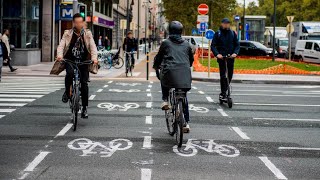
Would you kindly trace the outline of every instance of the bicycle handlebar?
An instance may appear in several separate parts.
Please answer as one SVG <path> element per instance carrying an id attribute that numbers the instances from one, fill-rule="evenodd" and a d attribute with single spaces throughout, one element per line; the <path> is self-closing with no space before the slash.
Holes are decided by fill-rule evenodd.
<path id="1" fill-rule="evenodd" d="M 91 60 L 89 60 L 81 62 L 77 62 L 67 59 L 63 59 L 63 62 L 70 63 L 68 64 L 77 65 L 75 66 L 80 65 L 89 65 L 93 63 L 93 61 Z"/>

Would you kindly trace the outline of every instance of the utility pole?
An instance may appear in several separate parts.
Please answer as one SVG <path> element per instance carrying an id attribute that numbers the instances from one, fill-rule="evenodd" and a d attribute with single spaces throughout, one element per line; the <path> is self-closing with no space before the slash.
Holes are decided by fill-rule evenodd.
<path id="1" fill-rule="evenodd" d="M 139 59 L 139 48 L 140 42 L 139 44 L 140 38 L 140 0 L 138 0 L 138 16 L 137 14 L 138 20 L 138 25 L 137 40 L 138 45 L 137 54 L 137 59 Z"/>
<path id="2" fill-rule="evenodd" d="M 243 16 L 243 27 L 247 27 L 246 26 L 245 16 L 246 14 L 246 0 L 244 0 L 244 5 L 243 9 L 244 7 Z M 246 31 L 245 33 L 245 28 L 243 28 L 242 32 L 243 30 L 243 38 L 241 39 L 245 40 L 246 38 L 245 39 L 246 33 L 245 35 Z"/>
<path id="3" fill-rule="evenodd" d="M 77 13 L 78 13 L 78 0 L 73 0 L 73 15 Z"/>
<path id="4" fill-rule="evenodd" d="M 127 0 L 127 26 L 126 35 L 130 30 L 130 23 L 129 20 L 130 22 L 129 14 L 130 16 L 129 11 L 129 0 Z"/>
<path id="5" fill-rule="evenodd" d="M 276 0 L 274 0 L 274 7 L 273 22 L 273 54 L 272 61 L 275 61 L 275 42 L 276 40 L 275 35 L 276 21 Z"/>

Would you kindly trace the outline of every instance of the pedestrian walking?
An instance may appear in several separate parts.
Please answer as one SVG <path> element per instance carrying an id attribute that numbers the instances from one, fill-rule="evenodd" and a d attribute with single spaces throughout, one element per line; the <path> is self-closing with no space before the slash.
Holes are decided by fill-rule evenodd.
<path id="1" fill-rule="evenodd" d="M 103 40 L 101 35 L 100 35 L 98 40 L 96 44 L 97 44 L 98 49 L 102 49 L 102 48 L 104 45 L 104 40 Z"/>
<path id="2" fill-rule="evenodd" d="M 4 42 L 3 44 L 2 38 L 2 34 L 0 32 L 0 81 L 1 83 L 1 78 L 2 70 L 4 59 L 8 59 L 9 58 L 8 56 L 8 52 L 6 51 L 8 51 L 6 46 Z"/>
<path id="3" fill-rule="evenodd" d="M 6 59 L 4 59 L 5 65 L 6 63 L 9 67 L 11 72 L 13 72 L 17 70 L 17 68 L 14 68 L 11 64 L 10 52 L 11 52 L 9 41 L 9 37 L 10 33 L 9 29 L 4 29 L 3 34 L 1 39 L 2 41 L 5 45 L 7 50 L 8 58 Z"/>
<path id="4" fill-rule="evenodd" d="M 110 50 L 111 49 L 110 42 L 109 38 L 106 36 L 105 35 L 104 45 L 106 50 Z"/>

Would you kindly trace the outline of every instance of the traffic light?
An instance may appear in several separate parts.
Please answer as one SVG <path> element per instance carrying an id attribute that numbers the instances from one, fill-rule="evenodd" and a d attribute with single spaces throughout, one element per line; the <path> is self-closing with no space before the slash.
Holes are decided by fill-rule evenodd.
<path id="1" fill-rule="evenodd" d="M 87 6 L 83 4 L 80 4 L 79 7 L 79 12 L 81 16 L 85 19 L 86 19 L 87 11 Z"/>

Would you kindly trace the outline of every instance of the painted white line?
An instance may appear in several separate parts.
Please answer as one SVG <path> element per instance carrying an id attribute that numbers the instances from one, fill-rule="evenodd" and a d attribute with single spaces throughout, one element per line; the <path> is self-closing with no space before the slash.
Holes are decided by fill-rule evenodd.
<path id="1" fill-rule="evenodd" d="M 151 180 L 152 170 L 150 169 L 142 168 L 141 171 L 141 180 Z"/>
<path id="2" fill-rule="evenodd" d="M 192 88 L 196 90 L 199 88 L 193 86 Z"/>
<path id="3" fill-rule="evenodd" d="M 23 170 L 29 172 L 34 170 L 36 167 L 36 166 L 40 164 L 41 162 L 50 152 L 44 151 L 43 152 L 39 152 L 41 153 L 37 156 L 36 155 L 35 159 Z"/>
<path id="4" fill-rule="evenodd" d="M 0 93 L 1 91 L 3 93 L 12 91 L 17 92 L 49 92 L 50 93 L 56 91 L 56 90 L 49 89 L 47 90 L 37 90 L 29 89 L 25 90 L 17 89 L 0 89 Z"/>
<path id="5" fill-rule="evenodd" d="M 102 89 L 98 89 L 97 92 L 102 92 L 104 90 Z"/>
<path id="6" fill-rule="evenodd" d="M 151 141 L 151 139 L 152 141 L 151 136 L 144 136 L 143 147 L 143 149 L 151 149 L 152 147 Z"/>
<path id="7" fill-rule="evenodd" d="M 6 98 L 0 98 L 0 101 L 5 102 L 31 102 L 37 99 L 20 99 Z"/>
<path id="8" fill-rule="evenodd" d="M 245 133 L 238 127 L 231 127 L 242 139 L 249 140 L 250 138 L 245 134 L 247 133 Z"/>
<path id="9" fill-rule="evenodd" d="M 320 107 L 320 105 L 313 105 L 297 104 L 270 104 L 254 103 L 235 103 L 233 104 L 239 105 L 243 105 L 258 106 L 284 106 L 299 107 Z"/>
<path id="10" fill-rule="evenodd" d="M 41 88 L 37 87 L 39 88 L 27 87 L 28 88 L 24 87 L 1 87 L 0 90 L 22 90 L 20 91 L 27 90 L 36 90 L 34 91 L 41 90 L 50 91 L 55 90 L 59 90 L 62 88 L 58 88 L 48 87 L 50 88 L 46 87 L 45 88 Z"/>
<path id="11" fill-rule="evenodd" d="M 0 119 L 6 116 L 4 115 L 0 115 Z"/>
<path id="12" fill-rule="evenodd" d="M 320 119 L 299 119 L 283 118 L 252 118 L 255 120 L 271 120 L 278 121 L 276 120 L 281 121 L 304 121 L 309 122 L 307 121 L 312 122 L 320 122 Z"/>
<path id="13" fill-rule="evenodd" d="M 152 96 L 151 93 L 148 93 L 147 96 L 150 97 Z"/>
<path id="14" fill-rule="evenodd" d="M 316 151 L 320 151 L 320 148 L 311 148 L 297 147 L 280 147 L 277 149 L 282 150 L 301 150 Z"/>
<path id="15" fill-rule="evenodd" d="M 150 92 L 151 90 L 150 89 L 146 89 L 146 92 Z"/>
<path id="16" fill-rule="evenodd" d="M 150 72 L 149 75 L 151 77 L 156 77 L 156 72 Z"/>
<path id="17" fill-rule="evenodd" d="M 150 84 L 153 84 L 153 81 L 150 81 Z"/>
<path id="18" fill-rule="evenodd" d="M 108 84 L 114 83 L 113 82 L 113 81 L 109 81 Z"/>
<path id="19" fill-rule="evenodd" d="M 266 157 L 262 156 L 263 157 L 259 157 L 259 158 L 268 168 L 276 177 L 277 179 L 286 180 L 287 180 L 287 176 L 286 178 L 279 169 Z"/>
<path id="20" fill-rule="evenodd" d="M 97 95 L 91 95 L 89 98 L 89 100 L 93 100 L 96 96 Z"/>
<path id="21" fill-rule="evenodd" d="M 26 105 L 26 103 L 0 103 L 0 108 L 1 106 L 14 107 L 21 107 Z"/>
<path id="22" fill-rule="evenodd" d="M 62 136 L 66 134 L 67 131 L 68 133 L 69 129 L 74 125 L 71 123 L 70 123 L 66 124 L 66 125 L 55 137 L 55 138 L 59 136 Z"/>
<path id="23" fill-rule="evenodd" d="M 206 98 L 208 101 L 209 102 L 214 103 L 214 100 L 210 97 L 206 97 Z"/>
<path id="24" fill-rule="evenodd" d="M 30 173 L 25 173 L 20 177 L 17 179 L 22 180 L 26 178 Z"/>
<path id="25" fill-rule="evenodd" d="M 0 109 L 0 113 L 10 113 L 16 110 L 17 109 Z"/>
<path id="26" fill-rule="evenodd" d="M 151 108 L 152 106 L 152 102 L 146 102 L 146 108 Z"/>
<path id="27" fill-rule="evenodd" d="M 104 88 L 106 88 L 110 85 L 104 85 Z"/>
<path id="28" fill-rule="evenodd" d="M 44 96 L 42 95 L 28 95 L 14 94 L 0 94 L 0 97 L 6 97 L 21 98 L 40 98 Z"/>
<path id="29" fill-rule="evenodd" d="M 204 94 L 204 92 L 202 91 L 197 91 L 201 94 Z"/>
<path id="30" fill-rule="evenodd" d="M 225 117 L 229 116 L 227 115 L 229 114 L 226 114 L 224 110 L 221 108 L 219 108 L 217 109 L 220 114 Z"/>
<path id="31" fill-rule="evenodd" d="M 50 92 L 28 92 L 14 91 L 9 91 L 11 92 L 6 91 L 2 92 L 0 89 L 0 94 L 36 94 L 43 95 L 52 93 Z"/>
<path id="32" fill-rule="evenodd" d="M 148 85 L 148 88 L 152 88 L 152 85 Z"/>
<path id="33" fill-rule="evenodd" d="M 146 116 L 145 123 L 148 124 L 152 124 L 152 116 Z"/>

